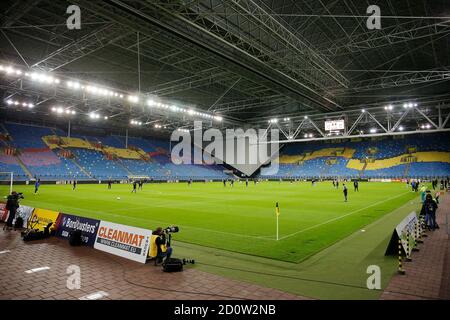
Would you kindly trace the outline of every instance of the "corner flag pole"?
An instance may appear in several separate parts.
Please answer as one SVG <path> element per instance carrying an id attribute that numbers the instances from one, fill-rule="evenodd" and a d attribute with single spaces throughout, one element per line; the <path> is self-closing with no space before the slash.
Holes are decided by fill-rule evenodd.
<path id="1" fill-rule="evenodd" d="M 276 239 L 278 242 L 279 238 L 279 218 L 280 212 L 278 202 L 276 202 L 276 210 L 275 208 L 276 212 Z"/>

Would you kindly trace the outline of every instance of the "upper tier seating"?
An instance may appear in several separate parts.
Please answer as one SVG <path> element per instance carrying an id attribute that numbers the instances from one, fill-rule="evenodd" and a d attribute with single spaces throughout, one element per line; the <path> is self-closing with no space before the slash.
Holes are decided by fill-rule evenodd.
<path id="1" fill-rule="evenodd" d="M 17 148 L 43 148 L 47 147 L 47 146 L 40 137 L 53 134 L 52 129 L 48 128 L 32 126 L 15 124 L 6 123 L 5 126 L 9 133 L 12 137 L 11 145 Z"/>
<path id="2" fill-rule="evenodd" d="M 129 137 L 128 146 L 139 149 L 125 149 L 125 138 L 120 136 L 94 136 L 71 132 L 71 137 L 67 138 L 63 130 L 55 128 L 47 128 L 7 123 L 5 127 L 13 138 L 11 145 L 17 149 L 20 159 L 32 175 L 43 180 L 102 179 L 125 179 L 129 176 L 135 176 L 140 175 L 162 180 L 177 179 L 221 179 L 226 177 L 221 166 L 187 165 L 176 166 L 172 164 L 169 155 L 169 142 L 164 140 Z M 16 157 L 3 155 L 0 159 L 0 170 L 5 171 L 13 171 L 24 180 L 29 179 L 18 162 Z M 60 150 L 71 151 L 74 156 L 73 160 L 65 158 L 59 155 Z M 116 156 L 118 160 L 107 160 L 105 154 Z M 82 167 L 90 176 L 85 173 L 78 165 Z M 101 143 L 101 149 L 97 143 Z M 56 143 L 59 139 L 61 144 Z"/>
<path id="3" fill-rule="evenodd" d="M 126 179 L 129 173 L 117 163 L 114 161 L 109 161 L 105 159 L 103 154 L 98 151 L 85 149 L 71 148 L 72 153 L 75 155 L 75 159 L 90 175 L 96 179 L 101 179 L 103 180 L 111 178 L 112 179 Z"/>
<path id="4" fill-rule="evenodd" d="M 391 178 L 419 176 L 428 177 L 439 175 L 450 175 L 448 168 L 450 161 L 450 135 L 446 133 L 436 133 L 432 134 L 421 134 L 402 137 L 387 137 L 356 141 L 344 141 L 300 143 L 289 143 L 280 151 L 280 172 L 262 172 L 262 176 L 278 178 L 287 177 L 331 177 L 335 176 L 348 177 L 360 176 L 370 178 Z M 412 162 L 408 171 L 405 158 L 411 158 Z M 335 158 L 336 164 L 327 164 L 330 158 Z M 341 154 L 335 151 L 344 149 Z M 360 160 L 367 159 L 367 164 Z M 429 166 L 422 164 L 426 162 Z"/>

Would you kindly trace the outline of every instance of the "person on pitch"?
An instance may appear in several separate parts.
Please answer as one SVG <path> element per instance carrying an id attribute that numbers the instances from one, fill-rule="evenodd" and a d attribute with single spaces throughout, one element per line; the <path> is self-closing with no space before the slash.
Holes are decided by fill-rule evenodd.
<path id="1" fill-rule="evenodd" d="M 346 186 L 344 182 L 343 187 L 343 192 L 345 200 L 346 203 L 347 201 L 348 191 Z"/>
<path id="2" fill-rule="evenodd" d="M 132 193 L 136 193 L 137 189 L 137 182 L 135 179 L 133 182 L 133 188 Z"/>
<path id="3" fill-rule="evenodd" d="M 77 186 L 77 181 L 75 180 L 73 180 L 73 192 L 76 188 Z"/>
<path id="4" fill-rule="evenodd" d="M 35 183 L 35 187 L 34 194 L 37 194 L 38 191 L 40 186 L 40 179 L 36 179 Z"/>
<path id="5" fill-rule="evenodd" d="M 354 180 L 354 190 L 355 192 L 359 192 L 359 182 L 356 180 Z"/>
<path id="6" fill-rule="evenodd" d="M 110 178 L 108 181 L 108 189 L 111 189 L 112 185 L 112 182 Z"/>

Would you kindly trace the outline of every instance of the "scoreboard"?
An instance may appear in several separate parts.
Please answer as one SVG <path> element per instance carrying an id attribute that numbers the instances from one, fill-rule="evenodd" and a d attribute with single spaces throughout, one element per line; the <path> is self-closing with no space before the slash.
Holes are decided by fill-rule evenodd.
<path id="1" fill-rule="evenodd" d="M 328 120 L 330 121 L 325 121 L 325 130 L 327 131 L 331 131 L 344 130 L 345 128 L 345 124 L 344 120 Z"/>

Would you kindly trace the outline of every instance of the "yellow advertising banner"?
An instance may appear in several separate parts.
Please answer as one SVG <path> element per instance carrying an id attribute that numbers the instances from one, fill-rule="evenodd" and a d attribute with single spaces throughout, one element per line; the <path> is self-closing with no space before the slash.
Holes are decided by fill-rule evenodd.
<path id="1" fill-rule="evenodd" d="M 36 229 L 40 230 L 38 231 L 43 231 L 46 226 L 51 222 L 53 223 L 52 228 L 50 229 L 56 228 L 56 222 L 58 218 L 59 214 L 59 212 L 43 209 L 36 208 L 33 212 L 33 213 L 29 221 L 29 228 Z"/>

